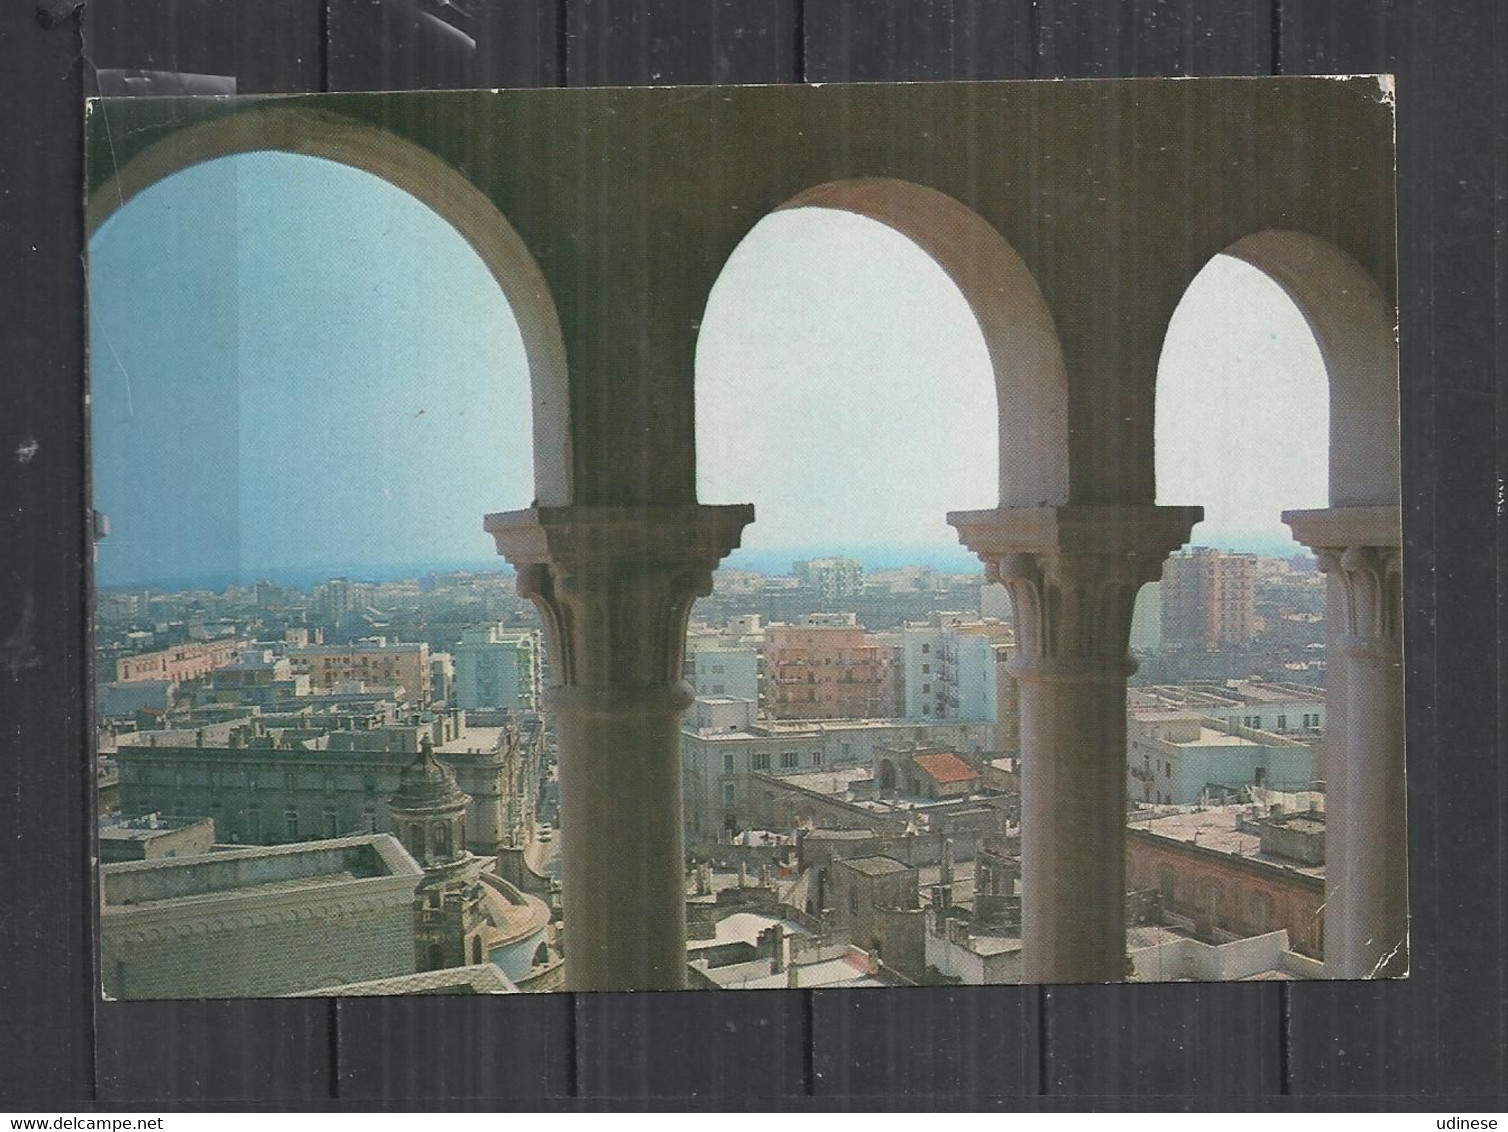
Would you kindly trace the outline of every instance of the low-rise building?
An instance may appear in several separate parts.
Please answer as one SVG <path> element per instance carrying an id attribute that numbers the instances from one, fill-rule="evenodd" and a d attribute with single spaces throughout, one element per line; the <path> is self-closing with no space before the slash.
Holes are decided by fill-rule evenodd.
<path id="1" fill-rule="evenodd" d="M 1134 803 L 1186 805 L 1217 795 L 1236 793 L 1253 786 L 1305 789 L 1314 779 L 1314 761 L 1309 743 L 1182 710 L 1166 711 L 1141 708 L 1132 712 L 1128 726 L 1127 793 Z"/>
<path id="2" fill-rule="evenodd" d="M 157 650 L 120 657 L 116 662 L 116 682 L 123 683 L 142 681 L 164 681 L 175 687 L 182 682 L 199 678 L 234 662 L 247 641 L 228 638 L 218 640 L 190 641 Z"/>
<path id="3" fill-rule="evenodd" d="M 105 865 L 100 868 L 100 955 L 103 992 L 112 999 L 199 998 L 284 995 L 314 988 L 410 974 L 414 971 L 413 899 L 422 871 L 392 836 L 379 834 L 325 841 Z"/>
<path id="4" fill-rule="evenodd" d="M 994 750 L 995 728 L 991 724 L 959 721 L 831 720 L 809 722 L 751 721 L 752 704 L 730 698 L 715 698 L 695 703 L 682 726 L 683 817 L 688 844 L 715 842 L 743 828 L 790 828 L 769 824 L 770 802 L 767 785 L 754 786 L 754 775 L 789 775 L 821 771 L 855 769 L 872 778 L 876 750 L 913 744 L 977 755 Z"/>
<path id="5" fill-rule="evenodd" d="M 819 910 L 824 926 L 846 937 L 849 942 L 883 959 L 886 965 L 916 981 L 925 973 L 925 913 L 920 900 L 917 869 L 891 857 L 878 855 L 837 860 L 823 870 L 820 880 Z"/>
<path id="6" fill-rule="evenodd" d="M 370 715 L 255 715 L 193 729 L 128 733 L 117 739 L 121 811 L 126 815 L 211 816 L 222 841 L 258 845 L 337 837 L 356 832 L 395 832 L 387 800 L 398 790 L 401 772 L 416 756 L 425 737 L 456 774 L 462 789 L 470 796 L 465 825 L 468 848 L 488 857 L 529 834 L 542 770 L 540 753 L 543 735 L 537 719 L 512 719 L 504 726 L 471 726 L 464 712 L 415 713 L 399 722 L 375 711 Z"/>
<path id="7" fill-rule="evenodd" d="M 1247 804 L 1210 807 L 1150 809 L 1134 813 L 1127 829 L 1127 882 L 1130 890 L 1155 893 L 1164 911 L 1189 920 L 1195 937 L 1217 943 L 1285 930 L 1293 950 L 1316 959 L 1323 958 L 1324 865 L 1312 861 L 1319 817 L 1309 812 L 1287 818 L 1296 824 L 1275 837 L 1267 828 L 1275 816 Z M 1276 825 L 1285 826 L 1284 815 L 1276 815 Z M 1296 848 L 1299 857 L 1283 855 Z"/>
<path id="8" fill-rule="evenodd" d="M 110 864 L 124 861 L 155 860 L 183 856 L 193 856 L 209 852 L 215 841 L 215 827 L 209 818 L 169 817 L 156 812 L 131 818 L 111 814 L 100 819 L 98 833 L 98 857 L 101 864 Z"/>

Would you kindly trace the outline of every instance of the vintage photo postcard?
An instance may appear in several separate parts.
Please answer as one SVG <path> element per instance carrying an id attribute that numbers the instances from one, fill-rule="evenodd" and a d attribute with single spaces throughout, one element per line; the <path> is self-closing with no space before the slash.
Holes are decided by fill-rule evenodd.
<path id="1" fill-rule="evenodd" d="M 96 830 L 100 993 L 112 999 L 755 989 L 1400 976 L 1408 971 L 1393 103 L 1386 77 L 443 92 L 243 98 L 107 98 L 89 103 L 88 184 Z"/>

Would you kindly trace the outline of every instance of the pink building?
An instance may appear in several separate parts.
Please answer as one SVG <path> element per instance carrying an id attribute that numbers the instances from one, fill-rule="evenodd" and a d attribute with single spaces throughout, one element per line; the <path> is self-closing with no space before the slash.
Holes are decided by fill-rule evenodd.
<path id="1" fill-rule="evenodd" d="M 900 712 L 893 646 L 871 640 L 860 626 L 777 626 L 767 628 L 765 646 L 766 678 L 766 705 L 771 717 L 782 719 L 894 718 Z"/>
<path id="2" fill-rule="evenodd" d="M 117 682 L 167 681 L 175 686 L 182 681 L 197 679 L 236 660 L 246 642 L 225 638 L 211 641 L 186 643 L 155 651 L 119 658 L 116 664 L 116 678 Z"/>

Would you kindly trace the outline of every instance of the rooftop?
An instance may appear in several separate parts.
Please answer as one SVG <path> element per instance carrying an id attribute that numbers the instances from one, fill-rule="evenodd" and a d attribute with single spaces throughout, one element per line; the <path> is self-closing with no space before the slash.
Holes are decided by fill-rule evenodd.
<path id="1" fill-rule="evenodd" d="M 478 964 L 344 984 L 340 984 L 299 992 L 287 997 L 344 997 L 425 994 L 489 994 L 518 993 L 518 989 L 497 966 L 491 963 Z"/>
<path id="2" fill-rule="evenodd" d="M 1238 828 L 1242 818 L 1265 817 L 1247 803 L 1202 808 L 1166 807 L 1136 811 L 1127 822 L 1129 830 L 1144 830 L 1155 835 L 1315 877 L 1324 877 L 1324 865 L 1307 866 L 1288 858 L 1262 852 L 1260 834 Z M 1323 823 L 1315 823 L 1322 832 Z"/>
<path id="3" fill-rule="evenodd" d="M 122 841 L 146 841 L 174 831 L 197 825 L 211 825 L 211 819 L 204 817 L 191 817 L 171 816 L 153 813 L 131 818 L 101 819 L 98 836 L 101 840 Z"/>
<path id="4" fill-rule="evenodd" d="M 911 867 L 896 859 L 883 854 L 842 860 L 840 863 L 861 873 L 870 876 L 893 875 L 913 870 Z"/>
<path id="5" fill-rule="evenodd" d="M 102 915 L 115 915 L 148 908 L 162 908 L 225 899 L 243 899 L 308 888 L 351 885 L 366 881 L 404 880 L 413 885 L 423 873 L 394 837 L 386 833 L 273 846 L 244 848 L 201 855 L 103 865 L 100 870 L 100 894 Z"/>
<path id="6" fill-rule="evenodd" d="M 979 777 L 978 773 L 954 752 L 935 752 L 933 753 L 912 755 L 912 761 L 924 772 L 937 783 L 944 784 L 972 781 Z"/>

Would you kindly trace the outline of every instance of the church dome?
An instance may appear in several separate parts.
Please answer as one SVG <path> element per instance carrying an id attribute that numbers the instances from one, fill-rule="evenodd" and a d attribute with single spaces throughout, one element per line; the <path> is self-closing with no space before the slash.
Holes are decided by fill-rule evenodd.
<path id="1" fill-rule="evenodd" d="M 468 796 L 459 788 L 453 770 L 435 757 L 431 739 L 425 735 L 421 740 L 419 757 L 401 771 L 399 789 L 390 802 L 392 810 L 404 812 L 437 809 L 447 809 L 466 802 Z"/>

